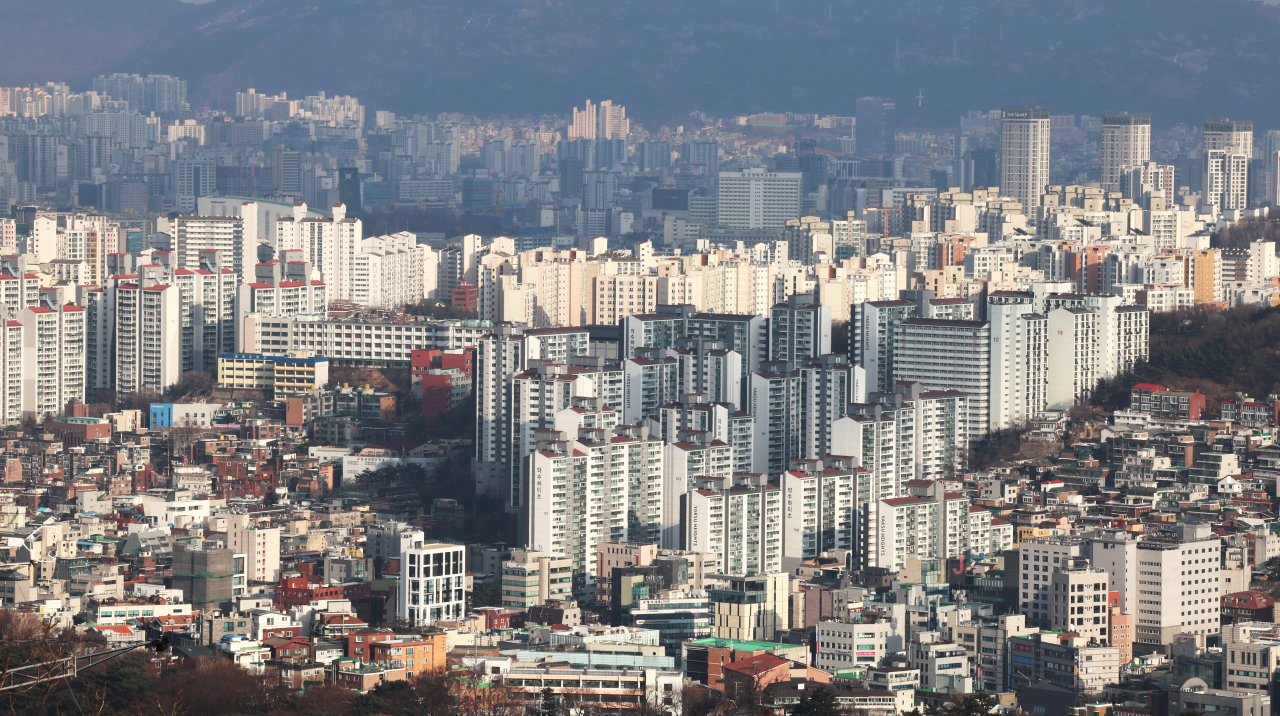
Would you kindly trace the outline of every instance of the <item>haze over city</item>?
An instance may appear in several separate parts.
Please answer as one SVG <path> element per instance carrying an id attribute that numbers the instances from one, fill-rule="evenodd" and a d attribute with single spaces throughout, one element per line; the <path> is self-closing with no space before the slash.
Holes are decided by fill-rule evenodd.
<path id="1" fill-rule="evenodd" d="M 1269 716 L 1280 667 L 1280 443 L 1280 214 L 1280 105 L 1272 88 L 1280 28 L 1275 5 L 1251 0 L 1074 2 L 517 2 L 67 0 L 9 8 L 0 56 L 0 556 L 0 697 L 15 715 L 288 716 Z"/>

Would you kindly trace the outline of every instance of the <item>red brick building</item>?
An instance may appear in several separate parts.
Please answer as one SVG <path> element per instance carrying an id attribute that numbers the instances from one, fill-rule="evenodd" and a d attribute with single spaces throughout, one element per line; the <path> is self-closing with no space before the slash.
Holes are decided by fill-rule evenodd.
<path id="1" fill-rule="evenodd" d="M 478 287 L 468 284 L 462 284 L 451 291 L 451 307 L 456 311 L 467 311 L 474 312 L 478 311 Z"/>

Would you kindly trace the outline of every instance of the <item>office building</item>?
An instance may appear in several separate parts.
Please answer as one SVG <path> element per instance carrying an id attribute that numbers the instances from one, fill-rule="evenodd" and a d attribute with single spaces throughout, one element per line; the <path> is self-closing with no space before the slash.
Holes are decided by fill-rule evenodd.
<path id="1" fill-rule="evenodd" d="M 1002 109 L 1001 132 L 1001 161 L 1000 186 L 1001 194 L 1015 200 L 1021 204 L 1024 214 L 1030 218 L 1036 215 L 1045 187 L 1049 184 L 1050 140 L 1050 115 L 1048 110 L 1039 107 L 1009 106 Z"/>
<path id="2" fill-rule="evenodd" d="M 782 230 L 788 220 L 798 218 L 801 212 L 801 189 L 802 175 L 797 172 L 770 172 L 760 168 L 737 172 L 720 172 L 718 185 L 717 224 L 735 230 L 758 229 Z"/>
<path id="3" fill-rule="evenodd" d="M 716 639 L 730 639 L 738 641 L 773 641 L 776 636 L 790 628 L 789 594 L 790 590 L 789 575 L 785 573 L 768 573 L 755 576 L 732 577 L 719 587 L 710 591 L 713 616 L 712 637 Z"/>
<path id="4" fill-rule="evenodd" d="M 896 103 L 887 99 L 874 97 L 863 97 L 855 101 L 855 151 L 862 156 L 891 156 L 896 153 Z"/>
<path id="5" fill-rule="evenodd" d="M 1120 609 L 1135 615 L 1134 645 L 1169 645 L 1179 633 L 1208 635 L 1218 633 L 1220 626 L 1220 610 L 1222 559 L 1221 539 L 1213 534 L 1209 525 L 1192 520 L 1174 526 L 1173 535 L 1162 535 L 1140 540 L 1116 539 L 1092 540 L 1090 563 L 1109 572 L 1111 588 L 1120 592 Z"/>

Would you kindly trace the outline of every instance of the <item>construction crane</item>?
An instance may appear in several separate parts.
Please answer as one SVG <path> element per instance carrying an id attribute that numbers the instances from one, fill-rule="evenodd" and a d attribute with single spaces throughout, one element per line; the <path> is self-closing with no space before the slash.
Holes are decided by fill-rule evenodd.
<path id="1" fill-rule="evenodd" d="M 0 692 L 10 691 L 55 680 L 75 678 L 79 672 L 97 666 L 138 648 L 153 648 L 160 654 L 165 652 L 169 646 L 167 634 L 160 638 L 144 644 L 137 644 L 79 656 L 71 656 L 10 668 L 4 672 Z"/>

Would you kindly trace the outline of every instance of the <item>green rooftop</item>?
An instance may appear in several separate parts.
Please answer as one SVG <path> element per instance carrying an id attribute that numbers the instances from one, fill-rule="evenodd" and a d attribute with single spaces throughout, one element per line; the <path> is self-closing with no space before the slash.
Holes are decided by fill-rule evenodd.
<path id="1" fill-rule="evenodd" d="M 699 645 L 743 651 L 770 651 L 780 648 L 795 648 L 800 645 L 793 645 L 770 642 L 743 641 L 728 639 L 705 638 L 701 639 L 689 640 L 688 643 Z"/>

